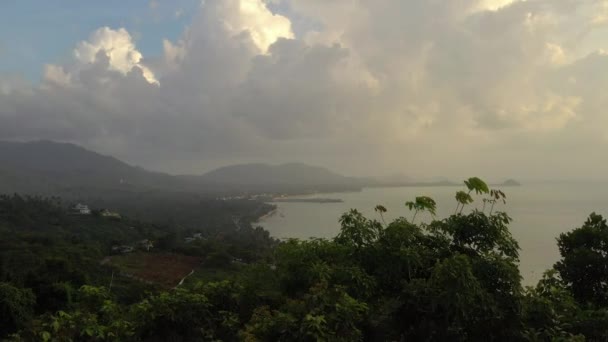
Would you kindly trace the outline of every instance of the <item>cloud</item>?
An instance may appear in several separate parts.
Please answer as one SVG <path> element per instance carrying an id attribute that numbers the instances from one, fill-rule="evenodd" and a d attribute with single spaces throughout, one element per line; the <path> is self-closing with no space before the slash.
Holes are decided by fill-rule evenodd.
<path id="1" fill-rule="evenodd" d="M 224 22 L 228 29 L 236 34 L 247 30 L 255 44 L 261 51 L 265 52 L 269 46 L 280 38 L 293 38 L 293 34 L 291 28 L 291 23 L 289 19 L 283 16 L 274 14 L 268 9 L 264 3 L 259 0 L 241 0 L 237 1 L 225 1 L 229 6 L 223 9 L 222 14 L 224 14 Z M 233 4 L 236 8 L 231 8 Z"/>
<path id="2" fill-rule="evenodd" d="M 293 38 L 290 20 L 284 16 L 271 12 L 262 0 L 208 0 L 203 2 L 200 12 L 186 34 L 185 40 L 199 38 L 203 35 L 210 39 L 220 38 L 229 39 L 236 37 L 246 37 L 260 53 L 267 52 L 268 47 L 280 38 Z M 201 32 L 203 28 L 211 32 Z"/>
<path id="3" fill-rule="evenodd" d="M 206 0 L 178 40 L 160 40 L 164 51 L 159 56 L 143 56 L 127 29 L 102 27 L 91 34 L 88 40 L 76 44 L 72 62 L 46 65 L 41 84 L 29 84 L 13 79 L 0 79 L 0 136 L 9 139 L 47 138 L 72 141 L 148 166 L 176 172 L 194 172 L 237 161 L 301 161 L 327 165 L 348 173 L 373 174 L 397 171 L 417 175 L 456 175 L 483 174 L 519 177 L 540 173 L 578 176 L 577 163 L 585 162 L 589 155 L 575 152 L 575 148 L 593 149 L 608 143 L 604 110 L 608 104 L 603 92 L 607 85 L 608 58 L 587 35 L 601 27 L 598 17 L 604 2 L 592 0 L 550 0 L 504 1 L 474 0 L 434 1 L 273 0 L 271 8 L 262 0 Z M 544 157 L 551 161 L 531 171 L 521 167 Z M 608 171 L 608 166 L 595 159 L 592 170 L 599 175 Z M 500 162 L 486 162 L 488 156 L 503 156 Z"/>
<path id="4" fill-rule="evenodd" d="M 525 0 L 483 0 L 478 4 L 477 9 L 480 10 L 485 10 L 496 11 L 514 3 L 514 2 L 523 1 L 527 1 Z"/>
<path id="5" fill-rule="evenodd" d="M 89 40 L 78 43 L 74 51 L 74 55 L 78 63 L 87 64 L 91 64 L 97 61 L 100 55 L 107 57 L 110 69 L 118 71 L 124 74 L 128 73 L 134 68 L 140 69 L 147 81 L 151 83 L 158 83 L 154 75 L 146 66 L 142 64 L 142 54 L 137 50 L 130 34 L 123 28 L 116 30 L 106 27 L 102 27 L 90 35 Z"/>

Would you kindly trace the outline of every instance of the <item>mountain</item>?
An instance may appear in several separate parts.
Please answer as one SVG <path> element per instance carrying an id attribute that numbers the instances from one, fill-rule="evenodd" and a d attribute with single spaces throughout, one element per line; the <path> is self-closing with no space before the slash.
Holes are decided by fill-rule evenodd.
<path id="1" fill-rule="evenodd" d="M 388 175 L 381 177 L 375 178 L 375 182 L 380 185 L 389 184 L 408 184 L 414 182 L 413 178 L 402 173 L 396 173 Z"/>
<path id="2" fill-rule="evenodd" d="M 251 192 L 259 191 L 268 192 L 305 192 L 328 191 L 358 190 L 365 184 L 367 180 L 340 175 L 325 168 L 298 163 L 290 163 L 278 165 L 258 164 L 243 164 L 228 166 L 216 169 L 201 176 L 180 176 L 184 179 L 208 185 L 212 184 L 218 187 L 226 189 L 238 189 Z"/>
<path id="3" fill-rule="evenodd" d="M 99 154 L 70 143 L 61 143 L 49 141 L 37 141 L 33 142 L 0 142 L 0 191 L 47 194 L 62 194 L 66 192 L 115 191 L 184 190 L 188 188 L 187 184 L 181 180 L 167 174 L 148 171 L 141 168 L 129 165 L 115 158 Z"/>
<path id="4" fill-rule="evenodd" d="M 201 176 L 175 176 L 163 173 L 149 171 L 142 168 L 130 165 L 113 157 L 103 155 L 73 144 L 48 141 L 20 142 L 10 142 L 0 141 L 0 193 L 20 192 L 67 197 L 111 197 L 156 192 L 155 196 L 165 196 L 167 192 L 200 195 L 210 197 L 248 192 L 303 193 L 303 192 L 352 190 L 360 189 L 364 181 L 359 179 L 342 176 L 323 168 L 294 163 L 275 166 L 263 164 L 252 164 L 228 166 L 210 172 Z"/>
<path id="5" fill-rule="evenodd" d="M 512 179 L 509 179 L 500 184 L 503 186 L 519 186 L 522 184 L 517 181 Z"/>

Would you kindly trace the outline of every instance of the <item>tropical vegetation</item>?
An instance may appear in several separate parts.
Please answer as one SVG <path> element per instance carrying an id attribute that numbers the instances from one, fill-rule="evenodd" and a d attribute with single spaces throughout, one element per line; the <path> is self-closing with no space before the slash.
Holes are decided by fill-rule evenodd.
<path id="1" fill-rule="evenodd" d="M 340 217 L 341 231 L 332 239 L 318 239 L 277 241 L 261 228 L 246 227 L 233 235 L 209 235 L 203 240 L 184 245 L 170 228 L 132 221 L 105 221 L 100 217 L 85 220 L 66 216 L 58 200 L 7 196 L 0 198 L 0 334 L 9 341 L 433 341 L 608 341 L 608 224 L 602 216 L 592 213 L 582 226 L 559 236 L 557 242 L 561 257 L 534 287 L 523 287 L 518 266 L 520 247 L 507 228 L 512 219 L 495 204 L 506 202 L 506 195 L 498 189 L 491 189 L 479 177 L 465 180 L 465 190 L 456 193 L 456 212 L 447 218 L 436 218 L 436 203 L 431 197 L 421 196 L 404 204 L 410 213 L 389 222 L 385 221 L 386 206 L 375 207 L 379 219 L 367 217 L 354 209 Z M 182 254 L 200 258 L 200 270 L 180 285 L 171 288 L 121 275 L 120 264 L 99 262 L 110 255 L 110 245 L 143 237 L 163 241 L 154 250 L 140 253 Z M 434 217 L 428 222 L 419 219 L 423 211 Z M 484 203 L 481 209 L 470 206 L 475 200 Z"/>

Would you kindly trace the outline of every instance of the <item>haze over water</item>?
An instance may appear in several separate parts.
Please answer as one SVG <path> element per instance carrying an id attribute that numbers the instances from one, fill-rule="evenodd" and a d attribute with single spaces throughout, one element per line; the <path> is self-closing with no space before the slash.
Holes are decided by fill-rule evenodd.
<path id="1" fill-rule="evenodd" d="M 560 259 L 556 241 L 559 234 L 581 226 L 592 211 L 604 215 L 608 214 L 608 183 L 578 182 L 566 182 L 564 183 L 532 183 L 517 187 L 506 187 L 502 189 L 507 194 L 507 205 L 497 204 L 495 210 L 506 211 L 514 221 L 508 227 L 520 246 L 520 269 L 524 285 L 533 285 L 542 277 L 542 273 Z M 366 188 L 359 192 L 320 194 L 302 197 L 337 198 L 343 199 L 344 203 L 276 203 L 278 208 L 277 213 L 264 219 L 260 224 L 274 236 L 280 238 L 308 238 L 312 237 L 333 238 L 338 232 L 340 227 L 338 221 L 341 214 L 353 208 L 363 212 L 367 217 L 380 219 L 373 209 L 378 204 L 384 205 L 388 210 L 384 218 L 388 221 L 400 216 L 404 216 L 411 220 L 412 213 L 404 206 L 405 202 L 421 195 L 430 196 L 436 200 L 438 218 L 444 218 L 454 213 L 456 202 L 454 198 L 455 192 L 463 188 L 451 187 L 412 187 Z M 480 197 L 474 197 L 476 201 L 470 206 L 465 207 L 465 211 L 483 205 Z M 415 221 L 430 221 L 429 214 L 419 215 Z"/>

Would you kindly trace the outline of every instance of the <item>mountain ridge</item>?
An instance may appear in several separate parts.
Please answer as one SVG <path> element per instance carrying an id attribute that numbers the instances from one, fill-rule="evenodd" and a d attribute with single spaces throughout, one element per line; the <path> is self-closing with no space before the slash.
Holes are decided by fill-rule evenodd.
<path id="1" fill-rule="evenodd" d="M 299 194 L 319 192 L 359 191 L 364 187 L 399 186 L 450 186 L 462 184 L 448 181 L 417 182 L 409 178 L 383 180 L 345 176 L 324 167 L 314 166 L 299 162 L 293 162 L 278 164 L 256 163 L 238 164 L 221 167 L 200 175 L 172 175 L 131 165 L 114 157 L 95 152 L 75 144 L 45 140 L 39 140 L 28 142 L 18 142 L 0 141 L 0 192 L 15 192 L 51 195 L 68 193 L 76 196 L 80 194 L 98 194 L 105 196 L 112 193 L 124 193 L 167 192 L 193 194 L 209 197 L 239 194 L 258 194 L 262 193 Z M 510 180 L 496 185 L 511 186 L 520 185 L 515 180 Z"/>
<path id="2" fill-rule="evenodd" d="M 328 184 L 352 184 L 359 183 L 360 179 L 341 175 L 326 168 L 295 162 L 278 164 L 252 163 L 230 165 L 218 168 L 201 175 L 201 179 L 220 183 L 239 184 Z"/>
<path id="3" fill-rule="evenodd" d="M 172 175 L 131 165 L 114 157 L 95 152 L 75 144 L 45 140 L 26 142 L 0 141 L 0 192 L 19 192 L 52 195 L 56 193 L 73 192 L 103 192 L 122 191 L 133 192 L 160 191 L 181 192 L 212 196 L 222 194 L 260 192 L 299 193 L 319 191 L 339 191 L 360 189 L 362 185 L 361 180 L 340 175 L 325 168 L 298 163 L 287 163 L 276 166 L 262 163 L 233 165 L 216 169 L 202 175 Z"/>

